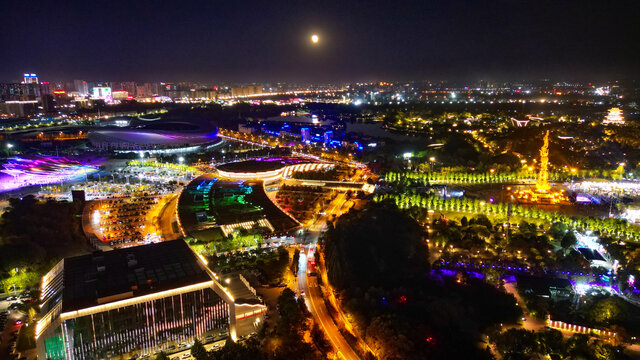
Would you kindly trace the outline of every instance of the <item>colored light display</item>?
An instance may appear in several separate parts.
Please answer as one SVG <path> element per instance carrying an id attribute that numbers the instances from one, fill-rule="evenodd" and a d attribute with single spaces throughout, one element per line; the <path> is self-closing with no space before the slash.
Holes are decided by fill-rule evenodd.
<path id="1" fill-rule="evenodd" d="M 515 193 L 518 199 L 523 202 L 532 203 L 557 204 L 558 203 L 566 202 L 567 199 L 562 190 L 552 190 L 548 181 L 549 147 L 549 131 L 547 131 L 544 136 L 543 145 L 540 151 L 540 168 L 536 182 L 536 186 L 534 190 L 528 189 L 520 190 Z"/>
<path id="2" fill-rule="evenodd" d="M 4 191 L 32 185 L 43 185 L 67 181 L 76 178 L 84 177 L 98 170 L 97 167 L 88 165 L 62 157 L 50 156 L 31 156 L 27 157 L 16 157 L 9 159 L 6 163 L 2 165 L 3 169 L 0 171 L 11 176 L 0 180 L 0 190 Z"/>

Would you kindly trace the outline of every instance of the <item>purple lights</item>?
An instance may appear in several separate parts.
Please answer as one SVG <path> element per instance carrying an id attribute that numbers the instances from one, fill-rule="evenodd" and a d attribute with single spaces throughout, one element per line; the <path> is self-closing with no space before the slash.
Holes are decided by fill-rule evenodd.
<path id="1" fill-rule="evenodd" d="M 97 171 L 97 167 L 88 165 L 62 157 L 33 155 L 35 156 L 30 156 L 16 157 L 9 159 L 6 163 L 2 165 L 3 169 L 0 171 L 11 176 L 0 177 L 0 191 L 6 191 L 32 185 L 43 185 L 67 181 L 76 178 L 83 177 L 93 172 Z"/>

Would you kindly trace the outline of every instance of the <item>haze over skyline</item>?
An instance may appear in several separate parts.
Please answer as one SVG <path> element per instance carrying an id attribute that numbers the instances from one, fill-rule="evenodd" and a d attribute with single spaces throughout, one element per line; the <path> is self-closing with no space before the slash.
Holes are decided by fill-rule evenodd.
<path id="1" fill-rule="evenodd" d="M 599 80 L 638 77 L 637 62 L 640 46 L 632 36 L 640 6 L 631 0 L 609 3 L 600 1 L 524 2 L 496 1 L 490 3 L 460 0 L 445 2 L 410 1 L 392 2 L 379 1 L 361 2 L 321 1 L 317 2 L 267 2 L 257 1 L 231 2 L 75 1 L 61 2 L 7 2 L 0 17 L 0 39 L 4 45 L 0 80 L 18 81 L 23 72 L 36 72 L 42 80 L 82 79 L 124 81 L 285 81 L 308 82 L 361 81 L 392 79 L 405 80 L 477 80 L 532 79 L 539 78 Z M 308 39 L 317 33 L 322 41 L 314 45 Z"/>

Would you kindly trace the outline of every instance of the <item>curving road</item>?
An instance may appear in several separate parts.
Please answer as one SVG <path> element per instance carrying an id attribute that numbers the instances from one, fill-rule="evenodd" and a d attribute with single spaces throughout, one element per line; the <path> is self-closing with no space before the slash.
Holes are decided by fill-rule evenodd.
<path id="1" fill-rule="evenodd" d="M 316 321 L 322 329 L 338 354 L 338 357 L 349 360 L 359 360 L 358 356 L 353 350 L 338 329 L 336 325 L 333 321 L 324 302 L 320 288 L 317 283 L 316 277 L 307 277 L 307 255 L 303 253 L 300 254 L 298 277 L 298 286 L 300 293 L 304 292 L 304 297 L 307 307 Z"/>

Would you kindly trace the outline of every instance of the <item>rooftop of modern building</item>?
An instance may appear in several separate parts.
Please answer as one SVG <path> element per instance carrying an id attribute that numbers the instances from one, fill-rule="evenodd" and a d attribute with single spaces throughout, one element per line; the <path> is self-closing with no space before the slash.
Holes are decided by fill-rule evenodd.
<path id="1" fill-rule="evenodd" d="M 63 312 L 72 311 L 128 298 L 136 297 L 196 284 L 212 280 L 210 276 L 195 254 L 183 240 L 177 240 L 90 254 L 64 259 L 64 270 Z"/>
<path id="2" fill-rule="evenodd" d="M 311 163 L 315 161 L 306 159 L 293 157 L 279 157 L 275 158 L 261 158 L 232 162 L 216 166 L 219 170 L 227 172 L 253 173 L 277 170 L 286 166 L 301 163 Z"/>
<path id="3" fill-rule="evenodd" d="M 266 218 L 273 227 L 276 233 L 284 233 L 298 226 L 297 222 L 281 210 L 270 200 L 265 191 L 261 181 L 231 181 L 219 180 L 211 174 L 205 174 L 193 180 L 185 187 L 180 196 L 178 204 L 178 214 L 182 228 L 191 236 L 213 242 L 213 238 L 199 231 L 206 228 L 205 232 L 210 232 L 213 225 L 223 225 L 234 224 L 247 221 L 256 221 Z"/>
<path id="4" fill-rule="evenodd" d="M 236 304 L 258 304 L 262 302 L 255 292 L 250 289 L 252 289 L 251 285 L 242 280 L 242 274 L 237 272 L 225 274 L 220 276 L 221 284 L 227 289 L 234 299 Z"/>

